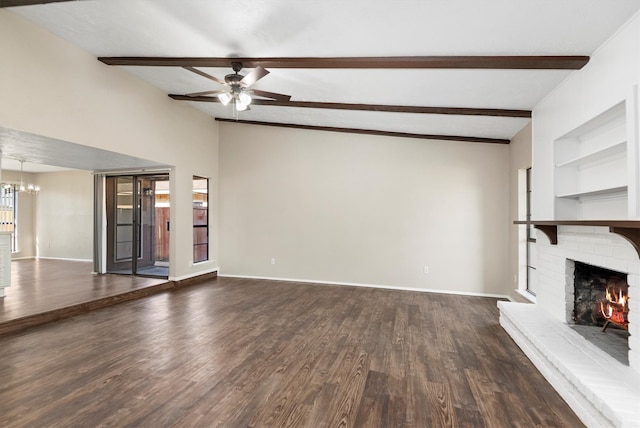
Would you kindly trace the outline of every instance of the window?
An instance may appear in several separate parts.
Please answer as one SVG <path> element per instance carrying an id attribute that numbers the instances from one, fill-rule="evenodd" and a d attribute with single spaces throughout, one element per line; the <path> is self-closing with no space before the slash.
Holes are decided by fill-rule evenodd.
<path id="1" fill-rule="evenodd" d="M 535 287 L 536 263 L 535 251 L 536 233 L 533 225 L 529 224 L 527 227 L 526 261 L 527 259 L 527 291 L 535 297 L 536 293 Z M 531 204 L 532 198 L 531 175 L 531 168 L 526 169 L 526 220 L 531 222 Z"/>
<path id="2" fill-rule="evenodd" d="M 193 259 L 194 263 L 201 262 L 209 260 L 208 221 L 208 178 L 193 176 L 193 190 L 192 194 L 193 206 Z"/>
<path id="3" fill-rule="evenodd" d="M 19 252 L 18 243 L 18 199 L 15 185 L 6 185 L 0 188 L 0 231 L 7 232 L 11 232 L 11 252 Z"/>
<path id="4" fill-rule="evenodd" d="M 514 276 L 514 282 L 518 284 L 517 292 L 530 301 L 535 302 L 535 298 L 537 286 L 537 275 L 536 231 L 532 225 L 527 224 L 517 226 L 517 253 L 518 261 L 516 274 Z M 532 213 L 532 196 L 533 192 L 531 167 L 518 169 L 517 182 L 517 219 L 523 221 L 531 221 Z"/>

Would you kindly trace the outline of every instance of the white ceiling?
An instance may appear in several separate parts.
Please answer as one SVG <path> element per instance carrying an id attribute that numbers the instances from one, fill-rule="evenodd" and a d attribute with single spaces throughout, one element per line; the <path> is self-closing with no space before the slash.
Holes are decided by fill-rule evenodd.
<path id="1" fill-rule="evenodd" d="M 590 55 L 639 10 L 640 0 L 395 0 L 87 0 L 18 7 L 11 10 L 59 35 L 97 56 L 300 57 L 523 55 Z M 314 101 L 442 107 L 497 108 L 530 110 L 573 71 L 566 70 L 332 69 L 275 69 L 252 88 L 292 95 L 292 101 Z M 436 135 L 451 135 L 511 139 L 530 119 L 520 118 L 373 112 L 264 106 L 252 106 L 251 111 L 239 113 L 242 120 L 367 129 Z M 218 84 L 178 67 L 122 67 L 168 93 L 182 94 L 223 88 Z M 187 102 L 215 117 L 232 118 L 231 108 L 217 103 Z M 219 68 L 210 68 L 203 71 L 221 78 L 232 70 Z"/>

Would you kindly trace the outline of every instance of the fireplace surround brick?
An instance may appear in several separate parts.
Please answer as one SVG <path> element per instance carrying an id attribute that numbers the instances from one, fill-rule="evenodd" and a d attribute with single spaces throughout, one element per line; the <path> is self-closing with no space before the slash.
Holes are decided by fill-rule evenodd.
<path id="1" fill-rule="evenodd" d="M 621 272 L 627 273 L 629 288 L 629 334 L 629 364 L 636 372 L 640 373 L 640 333 L 638 324 L 640 323 L 636 302 L 640 302 L 639 290 L 640 280 L 640 259 L 632 245 L 619 235 L 610 233 L 606 227 L 560 226 L 558 232 L 558 245 L 551 245 L 545 235 L 540 232 L 537 233 L 538 277 L 537 305 L 542 309 L 561 321 L 571 324 L 573 312 L 573 260 Z"/>
<path id="2" fill-rule="evenodd" d="M 537 291 L 535 304 L 499 302 L 501 324 L 550 382 L 588 426 L 640 426 L 640 411 L 637 405 L 619 406 L 621 402 L 637 403 L 640 398 L 640 258 L 633 247 L 625 238 L 609 232 L 609 227 L 591 226 L 558 226 L 558 245 L 551 245 L 546 235 L 538 230 L 536 240 L 537 266 Z M 627 274 L 629 305 L 629 366 L 624 365 L 589 342 L 569 327 L 573 322 L 575 261 L 597 266 Z"/>

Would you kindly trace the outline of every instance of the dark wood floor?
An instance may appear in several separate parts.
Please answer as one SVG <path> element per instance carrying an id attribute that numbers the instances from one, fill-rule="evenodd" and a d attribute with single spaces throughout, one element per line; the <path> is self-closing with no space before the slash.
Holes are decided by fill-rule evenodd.
<path id="1" fill-rule="evenodd" d="M 219 278 L 196 285 L 146 297 L 0 338 L 0 427 L 44 426 L 251 427 L 440 427 L 444 426 L 491 427 L 578 427 L 583 425 L 498 324 L 496 299 L 351 287 Z"/>
<path id="2" fill-rule="evenodd" d="M 12 285 L 6 289 L 6 296 L 0 299 L 0 334 L 18 327 L 22 327 L 83 312 L 98 304 L 104 306 L 122 299 L 151 292 L 153 288 L 159 288 L 169 280 L 119 275 L 95 275 L 91 274 L 93 266 L 92 262 L 54 260 L 46 259 L 26 259 L 13 261 L 11 265 L 12 273 Z"/>

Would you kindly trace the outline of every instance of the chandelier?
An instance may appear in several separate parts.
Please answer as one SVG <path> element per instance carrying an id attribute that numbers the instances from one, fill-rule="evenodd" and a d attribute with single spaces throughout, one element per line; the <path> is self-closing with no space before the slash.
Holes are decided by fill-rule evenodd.
<path id="1" fill-rule="evenodd" d="M 39 185 L 35 185 L 30 183 L 25 186 L 23 179 L 23 168 L 24 160 L 20 160 L 21 169 L 20 172 L 20 182 L 19 186 L 17 190 L 21 193 L 38 194 L 40 190 L 40 189 Z"/>
<path id="2" fill-rule="evenodd" d="M 4 182 L 2 180 L 2 151 L 0 151 L 0 189 L 2 189 L 2 195 L 10 194 L 14 192 L 23 193 L 34 194 L 38 194 L 40 190 L 40 186 L 29 183 L 25 185 L 23 178 L 23 168 L 24 160 L 20 160 L 20 183 L 16 184 Z"/>

